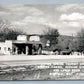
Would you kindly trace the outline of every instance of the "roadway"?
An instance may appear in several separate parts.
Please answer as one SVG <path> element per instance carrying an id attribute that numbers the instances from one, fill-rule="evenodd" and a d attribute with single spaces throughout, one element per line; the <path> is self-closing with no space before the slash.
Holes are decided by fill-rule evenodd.
<path id="1" fill-rule="evenodd" d="M 19 55 L 15 56 L 17 55 L 9 56 L 11 55 L 7 55 L 3 56 L 0 56 L 0 65 L 4 66 L 3 65 L 13 66 L 26 65 L 31 65 L 44 64 L 55 64 L 59 63 L 57 64 L 70 63 L 76 63 L 80 62 L 84 63 L 84 56 L 72 55 L 68 55 L 70 56 L 66 55 L 67 56 L 60 55 L 37 55 L 31 56 Z"/>

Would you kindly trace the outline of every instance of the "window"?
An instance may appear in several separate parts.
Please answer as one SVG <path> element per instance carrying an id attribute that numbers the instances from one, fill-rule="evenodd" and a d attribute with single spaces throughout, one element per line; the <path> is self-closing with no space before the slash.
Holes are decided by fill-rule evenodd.
<path id="1" fill-rule="evenodd" d="M 14 47 L 13 51 L 16 52 L 16 49 Z"/>
<path id="2" fill-rule="evenodd" d="M 1 46 L 0 49 L 1 51 Z"/>
<path id="3" fill-rule="evenodd" d="M 10 51 L 10 48 L 8 48 L 8 51 Z"/>

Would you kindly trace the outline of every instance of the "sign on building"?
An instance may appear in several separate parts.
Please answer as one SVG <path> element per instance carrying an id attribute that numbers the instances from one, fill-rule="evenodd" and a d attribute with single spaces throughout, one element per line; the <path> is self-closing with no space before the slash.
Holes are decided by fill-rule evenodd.
<path id="1" fill-rule="evenodd" d="M 30 36 L 29 41 L 40 41 L 40 37 L 38 36 Z"/>
<path id="2" fill-rule="evenodd" d="M 18 35 L 17 38 L 17 40 L 26 41 L 27 41 L 27 36 L 25 35 Z"/>

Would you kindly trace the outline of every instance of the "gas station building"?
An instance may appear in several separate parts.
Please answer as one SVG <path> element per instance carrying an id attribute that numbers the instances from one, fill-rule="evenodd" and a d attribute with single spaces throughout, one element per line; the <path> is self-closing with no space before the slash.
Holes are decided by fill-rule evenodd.
<path id="1" fill-rule="evenodd" d="M 7 40 L 4 42 L 0 42 L 0 54 L 16 54 L 20 55 L 21 54 L 30 55 L 37 54 L 41 54 L 42 48 L 42 43 L 40 41 L 40 37 L 38 36 L 30 36 L 29 40 L 27 40 L 27 36 L 25 35 L 18 35 L 17 38 L 17 40 Z"/>

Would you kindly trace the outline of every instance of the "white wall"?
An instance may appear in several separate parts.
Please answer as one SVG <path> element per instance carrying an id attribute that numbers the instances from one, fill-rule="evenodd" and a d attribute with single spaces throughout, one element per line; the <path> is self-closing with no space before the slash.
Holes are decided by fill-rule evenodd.
<path id="1" fill-rule="evenodd" d="M 11 40 L 7 40 L 5 41 L 6 49 L 6 53 L 4 54 L 11 54 L 12 50 L 12 41 Z M 8 51 L 8 49 L 9 49 L 9 50 Z"/>
<path id="2" fill-rule="evenodd" d="M 4 48 L 6 47 L 5 42 L 0 42 L 0 54 L 5 54 L 5 49 Z"/>
<path id="3" fill-rule="evenodd" d="M 1 50 L 0 48 L 0 54 L 11 54 L 12 48 L 12 41 L 11 40 L 7 40 L 4 42 L 0 42 L 0 46 Z"/>

